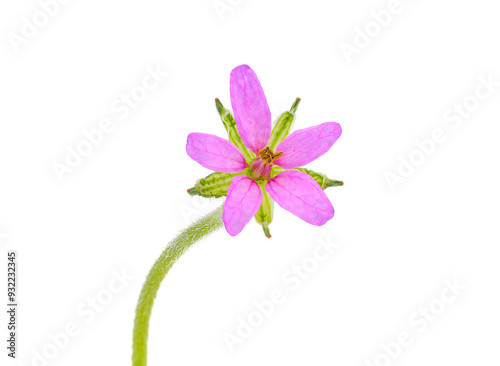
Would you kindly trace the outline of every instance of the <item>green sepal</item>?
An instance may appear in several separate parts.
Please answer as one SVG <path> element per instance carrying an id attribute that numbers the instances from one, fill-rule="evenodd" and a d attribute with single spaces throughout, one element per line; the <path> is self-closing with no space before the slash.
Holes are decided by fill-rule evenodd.
<path id="1" fill-rule="evenodd" d="M 300 98 L 297 98 L 290 109 L 290 111 L 286 111 L 280 115 L 276 121 L 272 130 L 271 135 L 268 146 L 274 152 L 280 142 L 282 142 L 289 134 L 293 126 L 295 118 L 295 113 L 297 109 L 300 102 Z"/>
<path id="2" fill-rule="evenodd" d="M 227 173 L 215 172 L 202 179 L 200 179 L 196 182 L 195 186 L 186 191 L 191 195 L 197 195 L 208 198 L 217 198 L 226 196 L 230 185 L 234 176 L 241 174 L 242 173 Z"/>
<path id="3" fill-rule="evenodd" d="M 299 171 L 309 174 L 320 186 L 324 191 L 326 188 L 340 186 L 344 185 L 343 181 L 333 180 L 329 179 L 326 175 L 312 171 L 312 170 L 304 168 L 286 169 L 277 166 L 273 166 L 272 170 L 270 174 L 270 178 L 274 178 L 280 173 L 288 170 L 292 170 Z"/>
<path id="4" fill-rule="evenodd" d="M 216 107 L 225 128 L 228 134 L 228 140 L 231 142 L 242 152 L 247 163 L 249 163 L 255 158 L 255 154 L 246 147 L 242 141 L 237 128 L 235 120 L 230 111 L 225 108 L 217 97 L 215 100 Z"/>
<path id="5" fill-rule="evenodd" d="M 273 221 L 274 207 L 274 202 L 270 196 L 265 189 L 266 180 L 262 180 L 257 182 L 261 189 L 263 196 L 262 202 L 260 208 L 254 216 L 256 220 L 262 227 L 265 234 L 267 238 L 272 238 L 269 229 L 269 225 Z"/>
<path id="6" fill-rule="evenodd" d="M 343 181 L 333 180 L 329 179 L 326 175 L 319 173 L 313 171 L 305 168 L 298 168 L 294 170 L 296 170 L 301 171 L 308 174 L 314 179 L 315 179 L 322 189 L 325 190 L 326 188 L 340 186 L 344 185 Z"/>

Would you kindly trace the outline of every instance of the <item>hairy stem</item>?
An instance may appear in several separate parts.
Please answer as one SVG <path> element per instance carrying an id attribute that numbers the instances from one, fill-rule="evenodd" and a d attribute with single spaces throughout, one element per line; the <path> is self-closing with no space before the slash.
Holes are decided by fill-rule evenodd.
<path id="1" fill-rule="evenodd" d="M 222 227 L 222 207 L 200 219 L 182 232 L 174 239 L 169 244 L 154 264 L 147 277 L 141 291 L 136 309 L 136 314 L 133 333 L 133 353 L 132 358 L 133 366 L 147 366 L 147 347 L 149 323 L 153 305 L 155 298 L 162 281 L 172 266 L 181 255 L 190 247 L 200 239 Z"/>

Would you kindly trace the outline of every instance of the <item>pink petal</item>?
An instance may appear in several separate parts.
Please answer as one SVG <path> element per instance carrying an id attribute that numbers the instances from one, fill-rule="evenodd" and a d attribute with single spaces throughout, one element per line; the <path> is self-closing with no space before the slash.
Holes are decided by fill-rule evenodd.
<path id="1" fill-rule="evenodd" d="M 314 225 L 321 226 L 334 217 L 334 209 L 326 195 L 317 182 L 309 175 L 303 172 L 297 171 L 286 171 L 277 175 L 266 184 L 265 188 L 274 201 L 283 208 L 307 222 Z"/>
<path id="2" fill-rule="evenodd" d="M 239 175 L 234 177 L 230 186 L 228 192 L 224 207 L 222 218 L 228 233 L 232 236 L 234 236 L 241 232 L 244 227 L 257 212 L 261 204 L 263 196 L 261 189 L 255 181 L 244 175 Z"/>
<path id="3" fill-rule="evenodd" d="M 230 92 L 231 102 L 238 130 L 244 144 L 251 150 L 256 153 L 263 148 L 265 148 L 269 140 L 271 131 L 271 114 L 264 92 L 256 75 L 252 69 L 247 65 L 241 65 L 232 70 L 230 78 Z"/>
<path id="4" fill-rule="evenodd" d="M 246 162 L 242 153 L 230 142 L 215 135 L 199 133 L 192 133 L 188 135 L 186 149 L 188 155 L 194 160 L 203 166 L 207 168 L 218 172 L 235 173 L 243 171 L 246 167 Z"/>
<path id="5" fill-rule="evenodd" d="M 283 156 L 274 161 L 275 164 L 286 169 L 290 169 L 303 166 L 316 159 L 328 151 L 340 136 L 342 132 L 340 124 L 333 122 L 329 122 L 296 131 L 288 136 L 285 140 L 280 143 L 276 149 L 277 152 L 282 152 Z"/>

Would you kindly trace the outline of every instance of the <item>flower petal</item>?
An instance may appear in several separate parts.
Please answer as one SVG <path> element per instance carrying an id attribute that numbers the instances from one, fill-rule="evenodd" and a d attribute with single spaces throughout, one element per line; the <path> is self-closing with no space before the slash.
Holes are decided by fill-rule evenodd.
<path id="1" fill-rule="evenodd" d="M 307 222 L 314 225 L 321 226 L 334 217 L 334 208 L 326 195 L 317 182 L 310 176 L 304 172 L 296 171 L 286 171 L 279 174 L 268 182 L 265 187 L 266 190 L 276 203 L 283 208 Z"/>
<path id="2" fill-rule="evenodd" d="M 246 167 L 246 162 L 241 152 L 230 142 L 215 135 L 199 133 L 192 133 L 188 135 L 186 149 L 188 155 L 194 160 L 206 168 L 219 172 L 230 173 L 235 173 L 243 171 Z"/>
<path id="3" fill-rule="evenodd" d="M 247 65 L 241 65 L 232 70 L 230 78 L 230 94 L 232 107 L 240 136 L 245 145 L 256 154 L 265 147 L 269 140 L 271 131 L 271 114 L 264 92 L 254 71 Z"/>
<path id="4" fill-rule="evenodd" d="M 244 227 L 257 212 L 261 204 L 263 195 L 260 187 L 255 181 L 244 175 L 240 175 L 233 178 L 232 182 L 229 188 L 226 200 L 224 204 L 224 208 L 222 218 L 227 232 L 232 236 L 234 236 L 241 232 Z"/>
<path id="5" fill-rule="evenodd" d="M 340 136 L 342 132 L 340 124 L 333 122 L 329 122 L 296 131 L 289 136 L 277 146 L 276 151 L 284 154 L 280 157 L 273 162 L 279 166 L 288 169 L 300 167 L 316 159 L 328 151 Z"/>

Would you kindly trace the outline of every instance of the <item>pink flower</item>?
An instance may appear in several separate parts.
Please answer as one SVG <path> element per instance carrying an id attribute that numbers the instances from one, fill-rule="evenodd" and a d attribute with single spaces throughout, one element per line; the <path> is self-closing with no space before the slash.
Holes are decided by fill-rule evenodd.
<path id="1" fill-rule="evenodd" d="M 267 226 L 272 218 L 272 211 L 271 205 L 273 200 L 280 206 L 312 225 L 323 225 L 334 216 L 334 208 L 316 179 L 304 169 L 296 170 L 325 154 L 341 135 L 341 125 L 335 122 L 328 122 L 288 134 L 294 116 L 293 112 L 291 120 L 277 126 L 271 131 L 271 114 L 264 92 L 254 71 L 248 65 L 241 65 L 232 70 L 230 80 L 230 96 L 237 128 L 233 132 L 226 126 L 232 137 L 232 142 L 210 134 L 192 133 L 188 136 L 186 149 L 189 156 L 203 166 L 220 173 L 228 173 L 228 189 L 222 217 L 227 232 L 233 236 L 237 235 L 258 211 L 271 218 L 266 220 L 257 220 L 263 225 L 265 233 L 270 237 Z"/>

